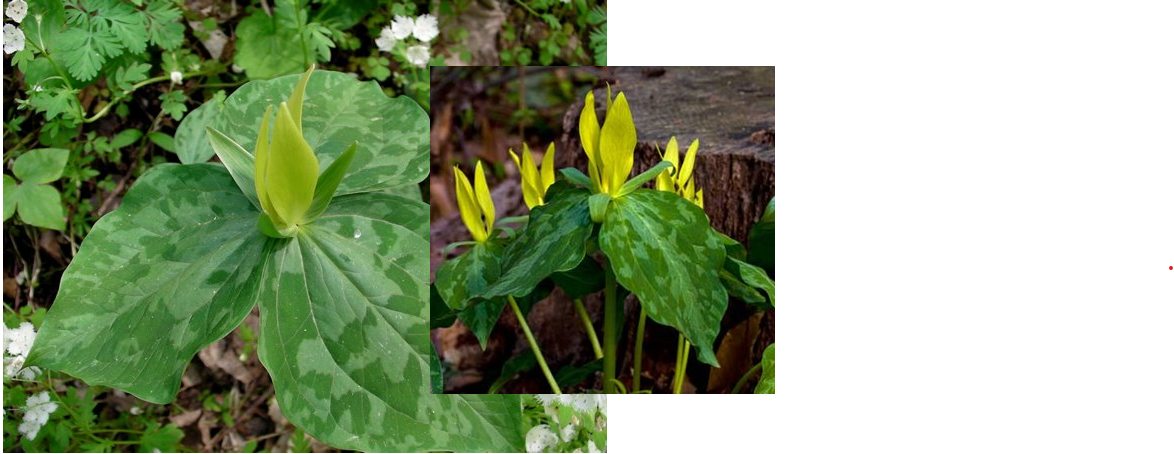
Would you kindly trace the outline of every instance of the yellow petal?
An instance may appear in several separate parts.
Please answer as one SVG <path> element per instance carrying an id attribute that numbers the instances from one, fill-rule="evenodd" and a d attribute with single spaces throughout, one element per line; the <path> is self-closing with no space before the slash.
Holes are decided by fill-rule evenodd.
<path id="1" fill-rule="evenodd" d="M 687 181 L 692 179 L 696 156 L 699 146 L 699 142 L 696 138 L 691 144 L 686 152 L 684 160 L 681 166 L 681 170 L 676 178 L 679 184 L 683 185 Z"/>
<path id="2" fill-rule="evenodd" d="M 458 207 L 462 220 L 475 241 L 482 242 L 488 237 L 482 222 L 481 213 L 477 203 L 474 200 L 473 189 L 467 177 L 461 172 L 459 168 L 454 166 L 455 185 L 455 189 Z"/>
<path id="3" fill-rule="evenodd" d="M 482 163 L 478 160 L 475 170 L 474 192 L 481 212 L 485 219 L 485 230 L 487 234 L 492 232 L 495 216 L 495 208 L 488 188 L 484 171 L 482 167 Z"/>
<path id="4" fill-rule="evenodd" d="M 293 121 L 292 115 L 286 103 L 282 103 L 278 108 L 266 173 L 266 189 L 273 208 L 286 225 L 301 224 L 311 204 L 319 171 L 318 161 L 312 150 Z"/>
<path id="5" fill-rule="evenodd" d="M 514 161 L 517 168 L 520 176 L 522 176 L 522 165 L 518 156 L 511 147 L 508 152 Z"/>
<path id="6" fill-rule="evenodd" d="M 681 189 L 681 194 L 683 198 L 691 202 L 694 200 L 694 185 L 692 180 L 689 180 Z"/>
<path id="7" fill-rule="evenodd" d="M 678 164 L 678 146 L 675 137 L 671 137 L 662 156 L 662 160 L 673 163 L 673 168 L 667 169 L 657 176 L 656 181 L 656 189 L 662 191 L 675 191 L 675 183 L 672 175 L 673 175 L 675 168 Z"/>
<path id="8" fill-rule="evenodd" d="M 703 190 L 699 188 L 696 193 L 695 197 L 695 201 L 694 201 L 696 205 L 702 208 L 704 208 Z"/>
<path id="9" fill-rule="evenodd" d="M 553 141 L 548 147 L 543 159 L 541 170 L 541 191 L 544 196 L 546 191 L 553 183 L 555 179 L 554 170 L 555 147 Z"/>
<path id="10" fill-rule="evenodd" d="M 524 201 L 528 208 L 540 205 L 539 201 L 535 199 L 534 192 L 526 178 L 523 164 L 520 159 L 514 151 L 510 148 L 509 152 L 517 167 L 521 181 L 521 185 L 523 193 Z"/>
<path id="11" fill-rule="evenodd" d="M 608 113 L 600 134 L 600 156 L 604 164 L 602 178 L 607 189 L 611 191 L 618 191 L 630 174 L 634 160 L 634 151 L 637 141 L 636 130 L 629 106 L 624 93 L 620 92 Z"/>
<path id="12" fill-rule="evenodd" d="M 580 116 L 579 129 L 581 142 L 588 159 L 589 174 L 596 185 L 597 189 L 601 189 L 601 182 L 599 168 L 601 162 L 599 155 L 600 126 L 595 111 L 595 104 L 593 91 L 589 90 L 586 95 L 585 104 Z"/>
<path id="13" fill-rule="evenodd" d="M 267 177 L 270 151 L 269 136 L 269 119 L 272 112 L 272 105 L 267 107 L 263 116 L 257 140 L 255 146 L 255 188 L 263 210 L 267 213 L 275 224 L 284 225 L 284 221 L 274 211 L 268 195 L 267 186 Z"/>
<path id="14" fill-rule="evenodd" d="M 311 65 L 309 69 L 302 75 L 297 85 L 291 95 L 288 102 L 290 109 L 290 113 L 299 132 L 302 132 L 302 111 L 305 87 L 311 74 L 315 70 L 315 65 Z"/>

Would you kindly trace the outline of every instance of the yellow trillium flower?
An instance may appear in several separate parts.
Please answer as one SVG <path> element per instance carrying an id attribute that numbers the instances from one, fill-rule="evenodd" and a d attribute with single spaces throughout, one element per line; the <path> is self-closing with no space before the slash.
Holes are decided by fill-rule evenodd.
<path id="1" fill-rule="evenodd" d="M 684 160 L 679 165 L 679 152 L 675 136 L 670 139 L 662 156 L 662 160 L 672 163 L 673 167 L 662 172 L 656 179 L 656 189 L 662 191 L 676 192 L 687 200 L 703 208 L 703 191 L 694 183 L 693 172 L 696 160 L 696 155 L 699 145 L 699 141 L 695 139 L 691 144 L 686 152 Z"/>
<path id="2" fill-rule="evenodd" d="M 484 242 L 490 239 L 495 218 L 495 207 L 490 195 L 482 165 L 480 161 L 476 164 L 474 182 L 472 186 L 467 177 L 460 171 L 458 167 L 454 167 L 456 196 L 458 206 L 462 220 L 476 242 Z"/>
<path id="3" fill-rule="evenodd" d="M 521 175 L 524 200 L 528 208 L 532 208 L 543 205 L 546 191 L 554 182 L 554 163 L 555 151 L 554 144 L 551 142 L 543 158 L 541 172 L 534 162 L 528 146 L 523 143 L 523 154 L 521 158 L 510 148 L 509 153 L 516 164 Z"/>
<path id="4" fill-rule="evenodd" d="M 278 106 L 271 141 L 269 133 L 269 121 L 273 106 L 267 108 L 262 121 L 255 149 L 255 187 L 262 209 L 279 232 L 288 233 L 299 225 L 308 221 L 307 216 L 314 198 L 320 163 L 302 134 L 301 114 L 305 87 L 314 68 L 312 66 L 302 77 L 287 102 L 283 102 Z"/>
<path id="5" fill-rule="evenodd" d="M 610 89 L 605 123 L 600 127 L 595 111 L 593 91 L 588 91 L 584 107 L 580 117 L 580 135 L 582 144 L 589 161 L 589 175 L 595 187 L 595 192 L 616 196 L 628 178 L 634 163 L 634 150 L 637 143 L 636 131 L 630 108 L 624 94 L 620 92 L 614 101 L 610 97 Z"/>

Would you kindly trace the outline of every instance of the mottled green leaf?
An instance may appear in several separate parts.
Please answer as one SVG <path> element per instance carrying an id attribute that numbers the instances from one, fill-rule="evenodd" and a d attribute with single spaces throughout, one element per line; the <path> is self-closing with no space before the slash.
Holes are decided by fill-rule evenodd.
<path id="1" fill-rule="evenodd" d="M 475 336 L 478 340 L 481 348 L 484 350 L 487 346 L 490 335 L 500 319 L 503 310 L 508 300 L 504 296 L 490 300 L 481 302 L 459 311 L 457 316 L 462 322 Z"/>
<path id="2" fill-rule="evenodd" d="M 458 312 L 457 316 L 474 334 L 478 339 L 482 348 L 486 346 L 490 332 L 496 324 L 507 300 L 501 297 L 470 306 L 472 296 L 483 291 L 500 276 L 500 263 L 504 249 L 501 245 L 493 242 L 481 242 L 472 246 L 463 254 L 447 261 L 436 271 L 436 289 L 446 306 Z"/>
<path id="3" fill-rule="evenodd" d="M 60 194 L 56 189 L 47 185 L 26 183 L 18 186 L 14 194 L 17 200 L 16 210 L 22 222 L 35 226 L 57 230 L 65 230 L 64 215 Z"/>
<path id="4" fill-rule="evenodd" d="M 174 145 L 176 149 L 176 153 L 181 162 L 186 164 L 206 162 L 216 153 L 209 141 L 207 127 L 214 125 L 223 109 L 223 99 L 213 98 L 189 113 L 183 120 L 177 129 L 174 138 Z"/>
<path id="5" fill-rule="evenodd" d="M 740 260 L 735 259 L 731 257 L 727 257 L 724 268 L 727 271 L 743 283 L 763 293 L 769 300 L 772 307 L 774 306 L 774 295 L 775 287 L 773 282 L 763 269 Z"/>
<path id="6" fill-rule="evenodd" d="M 429 239 L 429 206 L 420 200 L 418 195 L 411 196 L 405 195 L 396 195 L 389 193 L 362 193 L 334 197 L 328 209 L 319 219 L 331 216 L 352 215 L 366 215 L 377 214 L 381 220 L 405 227 L 417 234 L 420 238 Z"/>
<path id="7" fill-rule="evenodd" d="M 469 306 L 473 297 L 481 293 L 499 278 L 501 271 L 501 262 L 504 252 L 503 246 L 494 242 L 481 242 L 475 244 L 461 255 L 448 260 L 437 269 L 436 276 L 437 291 L 447 306 L 455 310 L 463 310 Z"/>
<path id="8" fill-rule="evenodd" d="M 720 274 L 721 279 L 730 297 L 735 298 L 752 305 L 766 305 L 767 299 L 756 289 L 748 285 L 739 278 L 730 272 L 723 269 Z"/>
<path id="9" fill-rule="evenodd" d="M 707 218 L 700 208 L 672 193 L 652 190 L 638 190 L 624 197 L 613 200 L 599 234 L 599 245 L 610 261 L 618 282 L 636 294 L 650 318 L 657 322 L 677 328 L 696 347 L 699 359 L 707 364 L 719 366 L 712 350 L 728 301 L 727 293 L 718 276 L 725 259 L 725 250 L 719 238 L 713 234 Z"/>
<path id="10" fill-rule="evenodd" d="M 306 87 L 302 118 L 302 132 L 324 168 L 332 163 L 353 143 L 359 144 L 347 175 L 338 187 L 337 194 L 346 194 L 416 184 L 428 175 L 429 124 L 427 115 L 417 103 L 406 97 L 388 98 L 375 82 L 361 82 L 347 74 L 328 71 L 314 71 Z M 263 114 L 267 106 L 286 101 L 301 75 L 290 75 L 271 80 L 249 82 L 226 99 L 222 114 L 211 125 L 248 150 L 253 150 Z"/>
<path id="11" fill-rule="evenodd" d="M 772 198 L 759 221 L 752 227 L 749 236 L 748 262 L 762 268 L 772 276 L 774 272 L 774 255 L 775 251 L 774 242 L 775 230 L 774 217 L 775 211 L 774 198 Z"/>
<path id="12" fill-rule="evenodd" d="M 759 382 L 754 391 L 755 394 L 775 394 L 775 375 L 774 362 L 775 358 L 774 349 L 775 345 L 771 344 L 764 350 L 762 362 L 762 374 Z"/>
<path id="13" fill-rule="evenodd" d="M 254 226 L 257 214 L 222 167 L 210 164 L 186 165 L 158 165 L 136 182 L 124 199 L 120 208 L 98 220 L 62 278 L 59 293 L 41 328 L 29 357 L 29 363 L 65 372 L 92 385 L 103 385 L 122 389 L 150 402 L 167 403 L 175 398 L 183 371 L 199 349 L 226 335 L 240 323 L 255 304 L 265 241 Z"/>
<path id="14" fill-rule="evenodd" d="M 56 148 L 32 149 L 17 157 L 13 165 L 13 173 L 24 183 L 32 183 L 37 184 L 53 182 L 60 178 L 69 156 L 69 150 Z"/>
<path id="15" fill-rule="evenodd" d="M 333 215 L 330 209 L 321 219 L 303 228 L 298 236 L 289 240 L 270 240 L 279 246 L 265 270 L 265 285 L 261 291 L 261 335 L 259 355 L 272 377 L 282 411 L 292 422 L 327 443 L 338 448 L 371 451 L 453 450 L 457 451 L 518 450 L 521 443 L 519 401 L 501 396 L 434 395 L 431 391 L 426 299 L 427 285 L 427 240 L 406 228 L 370 217 L 354 215 Z"/>
<path id="16" fill-rule="evenodd" d="M 489 299 L 507 295 L 527 295 L 544 279 L 556 272 L 568 270 L 575 267 L 584 257 L 594 225 L 590 218 L 587 201 L 590 193 L 584 189 L 571 187 L 565 183 L 559 182 L 549 188 L 547 204 L 532 209 L 525 231 L 506 247 L 501 278 L 477 297 Z"/>

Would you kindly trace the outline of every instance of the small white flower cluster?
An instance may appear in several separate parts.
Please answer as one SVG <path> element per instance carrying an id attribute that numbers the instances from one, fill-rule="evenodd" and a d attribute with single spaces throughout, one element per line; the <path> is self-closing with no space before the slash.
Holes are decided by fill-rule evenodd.
<path id="1" fill-rule="evenodd" d="M 5 23 L 3 27 L 3 53 L 10 54 L 23 50 L 25 46 L 25 36 L 22 30 L 10 23 Z M 24 0 L 11 0 L 7 5 L 5 9 L 5 16 L 11 19 L 18 24 L 26 17 L 28 5 Z"/>
<path id="2" fill-rule="evenodd" d="M 539 394 L 534 397 L 544 405 L 544 410 L 546 414 L 554 423 L 559 424 L 559 407 L 563 404 L 574 409 L 576 413 L 563 426 L 562 430 L 557 434 L 549 425 L 541 424 L 530 429 L 526 436 L 526 443 L 527 451 L 531 453 L 545 452 L 549 449 L 563 443 L 572 442 L 582 418 L 596 418 L 596 427 L 601 429 L 606 427 L 606 394 L 563 394 L 559 395 L 545 394 Z M 588 440 L 587 448 L 588 452 L 596 453 L 600 452 L 593 440 Z M 581 452 L 580 448 L 574 452 Z"/>
<path id="3" fill-rule="evenodd" d="M 540 424 L 530 429 L 526 435 L 526 447 L 528 453 L 538 453 L 545 452 L 547 448 L 554 446 L 558 443 L 558 437 L 548 425 L 544 424 Z"/>
<path id="4" fill-rule="evenodd" d="M 606 417 L 607 394 L 536 394 L 535 398 L 545 406 L 548 411 L 557 404 L 562 404 L 572 406 L 577 412 L 588 414 L 597 409 Z"/>
<path id="5" fill-rule="evenodd" d="M 39 431 L 47 422 L 50 414 L 54 412 L 58 407 L 57 403 L 51 401 L 47 391 L 43 391 L 38 394 L 32 396 L 27 399 L 24 411 L 23 422 L 18 426 L 18 430 L 22 435 L 28 439 L 35 439 Z"/>
<path id="6" fill-rule="evenodd" d="M 439 35 L 438 24 L 436 17 L 430 14 L 424 14 L 414 19 L 406 16 L 395 16 L 390 26 L 385 26 L 381 29 L 379 37 L 375 41 L 377 48 L 384 52 L 391 52 L 399 41 L 413 37 L 422 42 L 407 46 L 405 54 L 406 59 L 412 64 L 419 67 L 427 66 L 430 56 L 428 43 Z"/>
<path id="7" fill-rule="evenodd" d="M 5 345 L 3 362 L 4 366 L 4 377 L 9 378 L 18 378 L 26 380 L 32 380 L 40 373 L 40 369 L 33 367 L 24 368 L 24 363 L 35 338 L 36 333 L 32 323 L 25 322 L 15 329 L 10 329 L 4 326 L 3 339 Z"/>

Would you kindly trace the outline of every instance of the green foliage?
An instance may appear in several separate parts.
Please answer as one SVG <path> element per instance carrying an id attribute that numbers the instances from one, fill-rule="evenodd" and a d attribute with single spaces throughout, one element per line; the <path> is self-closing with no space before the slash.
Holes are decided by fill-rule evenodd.
<path id="1" fill-rule="evenodd" d="M 8 220 L 14 212 L 18 213 L 21 220 L 30 225 L 57 230 L 63 230 L 65 226 L 60 191 L 47 184 L 60 179 L 69 155 L 69 149 L 34 149 L 21 154 L 13 163 L 13 174 L 22 181 L 19 185 L 12 177 L 4 174 L 4 220 Z"/>
<path id="2" fill-rule="evenodd" d="M 595 2 L 581 1 L 565 4 L 557 0 L 531 0 L 516 2 L 521 7 L 514 10 L 514 16 L 504 22 L 500 42 L 500 57 L 502 65 L 558 64 L 573 65 L 606 65 L 606 9 L 602 4 L 588 5 Z"/>
<path id="3" fill-rule="evenodd" d="M 250 79 L 268 79 L 278 76 L 302 71 L 312 64 L 329 60 L 334 43 L 330 38 L 328 29 L 322 25 L 309 20 L 307 2 L 303 0 L 275 0 L 272 18 L 263 9 L 257 8 L 237 25 L 236 31 L 237 41 L 234 62 L 244 68 Z"/>
<path id="4" fill-rule="evenodd" d="M 289 420 L 321 440 L 339 448 L 374 451 L 438 450 L 517 450 L 521 445 L 517 396 L 434 396 L 425 323 L 426 259 L 427 210 L 417 194 L 399 197 L 423 179 L 424 171 L 407 165 L 426 159 L 426 115 L 413 102 L 388 99 L 367 84 L 338 73 L 319 72 L 309 82 L 302 131 L 323 163 L 341 158 L 343 144 L 364 143 L 336 195 L 319 219 L 300 227 L 292 238 L 267 238 L 257 230 L 258 211 L 228 170 L 248 163 L 158 165 L 136 182 L 118 209 L 99 220 L 62 278 L 59 291 L 27 363 L 62 371 L 96 385 L 110 385 L 157 404 L 174 400 L 184 368 L 198 350 L 233 330 L 256 304 L 262 313 L 257 355 L 272 377 L 279 405 Z M 256 140 L 257 106 L 288 95 L 297 76 L 248 83 L 227 99 L 217 121 L 240 144 Z M 175 434 L 165 428 L 152 431 L 151 443 L 162 443 Z"/>
<path id="5" fill-rule="evenodd" d="M 755 394 L 774 394 L 775 390 L 774 348 L 774 344 L 770 344 L 765 350 L 763 354 L 762 364 L 762 374 L 759 382 L 754 391 Z"/>
<path id="6" fill-rule="evenodd" d="M 725 260 L 725 250 L 708 224 L 708 219 L 700 208 L 672 193 L 643 189 L 612 201 L 599 234 L 600 249 L 606 254 L 620 284 L 638 296 L 649 317 L 657 322 L 677 328 L 698 349 L 699 360 L 718 367 L 712 348 L 729 299 L 716 271 Z"/>

